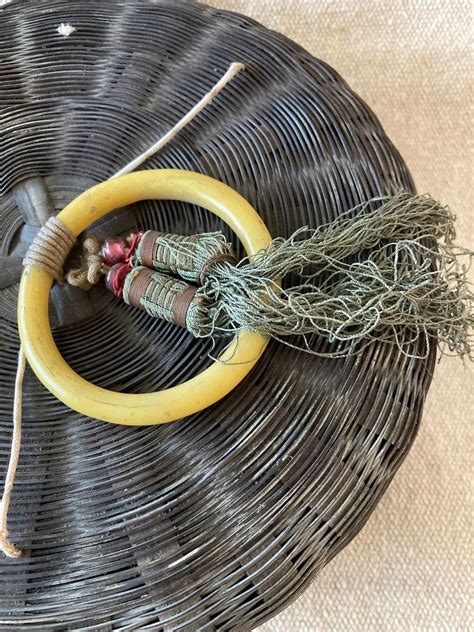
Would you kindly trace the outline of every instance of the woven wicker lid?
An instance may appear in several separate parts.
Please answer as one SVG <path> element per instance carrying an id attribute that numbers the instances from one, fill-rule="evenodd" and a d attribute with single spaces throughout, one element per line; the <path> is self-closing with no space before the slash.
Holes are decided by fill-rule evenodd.
<path id="1" fill-rule="evenodd" d="M 41 629 L 149 629 L 153 630 L 250 629 L 290 603 L 363 526 L 405 456 L 415 435 L 434 360 L 409 359 L 392 346 L 375 343 L 357 357 L 336 360 L 308 355 L 273 342 L 251 375 L 226 400 L 191 418 L 167 426 L 136 429 L 110 425 L 75 414 L 47 393 L 30 372 L 25 383 L 24 439 L 10 522 L 11 536 L 29 555 L 18 560 L 0 559 L 0 622 L 3 631 L 20 625 Z M 256 207 L 274 236 L 285 236 L 304 224 L 314 227 L 369 197 L 414 187 L 407 169 L 371 111 L 334 71 L 287 39 L 242 16 L 187 2 L 162 1 L 22 0 L 0 8 L 0 56 L 1 158 L 0 241 L 4 286 L 0 293 L 0 471 L 4 471 L 8 457 L 18 337 L 15 314 L 19 260 L 43 220 L 91 184 L 107 178 L 164 132 L 201 97 L 234 60 L 248 66 L 174 142 L 147 163 L 147 168 L 173 167 L 201 171 L 233 186 Z M 55 287 L 50 308 L 57 342 L 66 359 L 87 379 L 111 389 L 140 393 L 178 383 L 208 366 L 210 347 L 174 326 L 153 319 L 118 302 L 100 287 L 87 295 L 71 288 Z M 119 211 L 94 228 L 95 234 L 121 234 L 138 227 L 185 234 L 223 228 L 219 221 L 203 210 L 181 203 L 152 201 Z M 62 22 L 77 29 L 67 38 L 56 31 Z"/>

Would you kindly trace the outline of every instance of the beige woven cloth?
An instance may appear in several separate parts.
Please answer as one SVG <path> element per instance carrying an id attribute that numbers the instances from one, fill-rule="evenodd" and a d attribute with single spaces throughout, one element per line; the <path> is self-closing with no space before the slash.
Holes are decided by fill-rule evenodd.
<path id="1" fill-rule="evenodd" d="M 337 557 L 295 604 L 261 628 L 261 632 L 328 631 L 354 632 L 474 630 L 471 604 L 473 582 L 472 495 L 474 384 L 472 366 L 463 367 L 461 360 L 443 358 L 437 369 L 425 409 L 422 427 L 413 449 L 367 526 L 351 545 Z M 376 112 L 388 134 L 406 160 L 420 192 L 429 192 L 458 213 L 458 239 L 474 249 L 473 216 L 473 135 L 471 119 L 472 89 L 472 2 L 464 0 L 209 0 L 209 4 L 244 13 L 283 33 L 332 65 Z"/>
<path id="2" fill-rule="evenodd" d="M 455 359 L 443 358 L 437 369 L 425 410 L 424 420 L 415 446 L 363 532 L 334 560 L 295 604 L 260 628 L 260 632 L 340 632 L 455 631 L 474 630 L 472 599 L 474 552 L 472 533 L 473 496 L 471 480 L 473 465 L 474 370 Z M 459 240 L 474 249 L 473 192 L 473 133 L 471 119 L 472 88 L 473 12 L 470 0 L 259 0 L 208 0 L 208 4 L 242 12 L 289 36 L 317 56 L 330 63 L 371 106 L 410 167 L 420 192 L 428 192 L 450 206 L 458 215 Z"/>

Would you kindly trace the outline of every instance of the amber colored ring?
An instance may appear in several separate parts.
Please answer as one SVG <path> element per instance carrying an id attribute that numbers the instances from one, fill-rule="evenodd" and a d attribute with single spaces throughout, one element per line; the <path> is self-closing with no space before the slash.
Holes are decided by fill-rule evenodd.
<path id="1" fill-rule="evenodd" d="M 22 275 L 19 294 L 18 319 L 21 342 L 29 363 L 39 379 L 57 398 L 73 409 L 87 416 L 118 424 L 141 426 L 171 422 L 193 414 L 217 402 L 235 388 L 255 365 L 266 346 L 267 339 L 258 334 L 244 330 L 237 335 L 229 346 L 211 366 L 186 382 L 161 391 L 144 394 L 129 394 L 106 390 L 87 381 L 76 373 L 63 359 L 53 339 L 48 314 L 49 295 L 53 281 L 52 275 L 42 270 L 27 266 Z M 97 220 L 115 209 L 146 199 L 179 200 L 204 207 L 224 220 L 240 239 L 248 256 L 252 257 L 270 244 L 271 236 L 258 214 L 246 200 L 230 187 L 212 178 L 197 173 L 178 170 L 148 170 L 133 173 L 101 183 L 84 192 L 69 204 L 58 216 L 76 237 Z"/>

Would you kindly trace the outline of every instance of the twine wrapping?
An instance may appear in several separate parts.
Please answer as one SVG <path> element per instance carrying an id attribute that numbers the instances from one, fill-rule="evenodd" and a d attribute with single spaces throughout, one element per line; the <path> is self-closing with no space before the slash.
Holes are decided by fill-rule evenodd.
<path id="1" fill-rule="evenodd" d="M 50 274 L 58 282 L 63 282 L 63 274 L 62 270 L 66 259 L 70 252 L 75 242 L 75 237 L 65 225 L 56 217 L 51 217 L 40 230 L 29 248 L 24 258 L 23 263 L 24 267 L 33 267 L 38 268 Z"/>

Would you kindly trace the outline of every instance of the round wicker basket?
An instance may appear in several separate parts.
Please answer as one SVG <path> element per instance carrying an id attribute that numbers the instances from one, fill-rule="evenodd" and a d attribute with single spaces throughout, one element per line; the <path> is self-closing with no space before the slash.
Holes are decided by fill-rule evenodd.
<path id="1" fill-rule="evenodd" d="M 106 424 L 72 412 L 50 395 L 29 372 L 25 382 L 24 438 L 9 524 L 12 539 L 27 552 L 18 560 L 0 559 L 0 629 L 34 628 L 41 630 L 248 630 L 272 616 L 296 598 L 321 570 L 362 528 L 408 451 L 415 436 L 434 361 L 409 359 L 392 346 L 374 343 L 361 356 L 339 359 L 317 358 L 272 342 L 252 374 L 225 400 L 193 417 L 165 426 L 136 429 Z M 247 18 L 194 3 L 169 0 L 75 0 L 21 0 L 0 8 L 1 197 L 0 202 L 0 254 L 2 261 L 0 300 L 0 470 L 3 474 L 8 459 L 18 338 L 15 312 L 21 257 L 42 223 L 85 188 L 110 176 L 167 130 L 212 86 L 234 60 L 248 66 L 178 138 L 147 163 L 147 168 L 173 167 L 195 170 L 220 179 L 239 191 L 261 214 L 273 236 L 286 236 L 302 225 L 314 227 L 371 196 L 414 188 L 405 165 L 368 107 L 332 69 L 290 41 Z M 76 370 L 97 385 L 129 392 L 146 392 L 181 382 L 210 364 L 208 345 L 183 331 L 119 303 L 101 287 L 89 293 L 56 285 L 51 298 L 51 316 L 59 349 Z M 186 234 L 224 228 L 214 216 L 181 203 L 152 201 L 122 209 L 93 228 L 95 234 L 119 234 L 140 227 Z M 56 29 L 65 21 L 77 29 L 65 38 Z M 323 351 L 328 343 L 313 341 Z"/>

